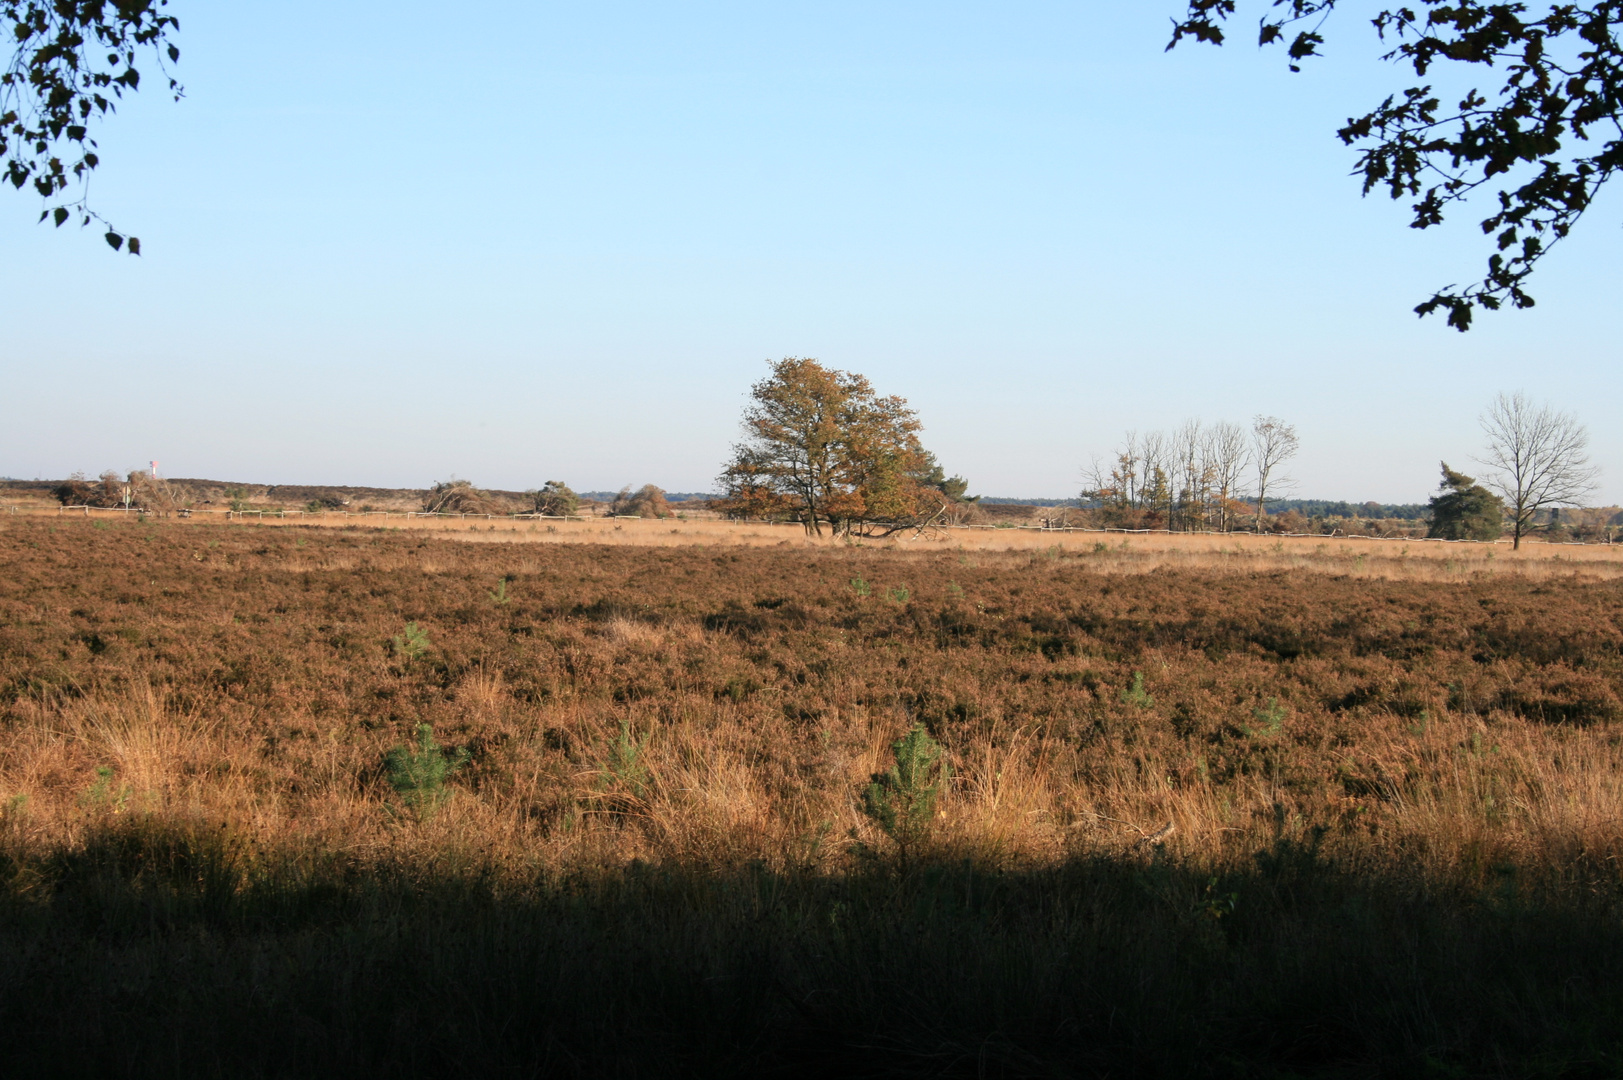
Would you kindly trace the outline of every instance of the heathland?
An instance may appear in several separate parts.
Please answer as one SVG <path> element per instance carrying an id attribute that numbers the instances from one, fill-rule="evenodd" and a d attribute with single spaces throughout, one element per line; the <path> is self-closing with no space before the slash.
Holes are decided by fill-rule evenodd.
<path id="1" fill-rule="evenodd" d="M 18 1074 L 759 1076 L 764 1075 L 1616 1075 L 1623 1062 L 1623 563 L 1609 549 L 1320 541 L 973 534 L 887 545 L 809 544 L 788 530 L 688 522 L 579 523 L 599 532 L 334 528 L 17 516 L 0 520 L 0 1014 Z M 885 827 L 870 790 L 913 729 L 943 748 L 939 797 L 911 831 Z"/>

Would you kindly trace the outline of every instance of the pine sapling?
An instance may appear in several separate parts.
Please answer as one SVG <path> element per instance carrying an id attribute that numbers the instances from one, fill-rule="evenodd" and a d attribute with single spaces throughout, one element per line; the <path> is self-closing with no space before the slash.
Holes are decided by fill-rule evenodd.
<path id="1" fill-rule="evenodd" d="M 1271 697 L 1266 706 L 1257 707 L 1253 712 L 1253 716 L 1257 723 L 1257 727 L 1243 726 L 1244 731 L 1248 737 L 1272 737 L 1280 733 L 1288 713 L 1285 707 L 1281 705 L 1277 697 Z"/>
<path id="2" fill-rule="evenodd" d="M 597 791 L 604 792 L 617 787 L 622 789 L 635 799 L 643 798 L 650 777 L 644 754 L 652 732 L 647 732 L 639 739 L 632 735 L 629 722 L 622 719 L 618 736 L 609 746 L 609 752 L 597 784 Z"/>
<path id="3" fill-rule="evenodd" d="M 394 654 L 408 661 L 416 660 L 425 655 L 431 646 L 427 633 L 415 622 L 406 623 L 403 634 L 393 636 L 392 643 Z"/>
<path id="4" fill-rule="evenodd" d="M 1141 671 L 1133 671 L 1132 676 L 1132 681 L 1130 686 L 1123 689 L 1120 694 L 1121 701 L 1125 704 L 1140 708 L 1148 708 L 1154 705 L 1154 698 L 1144 688 L 1142 675 Z"/>
<path id="5" fill-rule="evenodd" d="M 926 838 L 934 823 L 938 798 L 951 775 L 942 748 L 929 734 L 922 724 L 916 724 L 905 736 L 892 745 L 896 763 L 887 772 L 874 775 L 863 796 L 862 809 L 896 844 L 905 862 Z"/>
<path id="6" fill-rule="evenodd" d="M 420 820 L 427 820 L 449 795 L 445 781 L 468 762 L 469 755 L 465 747 L 448 756 L 434 739 L 431 724 L 423 723 L 416 728 L 418 738 L 417 747 L 398 746 L 387 752 L 385 762 L 389 782 L 404 804 L 414 812 Z"/>

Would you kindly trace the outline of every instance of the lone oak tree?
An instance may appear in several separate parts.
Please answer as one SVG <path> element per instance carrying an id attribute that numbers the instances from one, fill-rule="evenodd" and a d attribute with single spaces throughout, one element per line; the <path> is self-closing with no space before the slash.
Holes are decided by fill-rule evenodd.
<path id="1" fill-rule="evenodd" d="M 0 76 L 0 175 L 17 189 L 31 187 L 46 201 L 39 220 L 51 219 L 58 228 L 73 217 L 83 226 L 97 220 L 107 229 L 104 236 L 110 247 L 140 254 L 140 240 L 117 230 L 88 205 L 88 180 L 100 161 L 90 130 L 92 123 L 115 111 L 118 98 L 139 88 L 138 55 L 148 51 L 167 76 L 166 62 L 178 62 L 179 50 L 170 38 L 180 29 L 177 19 L 163 12 L 168 0 L 0 0 L 0 22 L 11 31 L 14 53 Z M 171 76 L 168 87 L 178 101 L 181 86 Z"/>
<path id="2" fill-rule="evenodd" d="M 743 419 L 745 434 L 718 480 L 725 493 L 715 506 L 734 517 L 792 518 L 803 522 L 807 532 L 822 535 L 824 523 L 837 534 L 861 531 L 877 521 L 885 530 L 928 524 L 964 501 L 965 481 L 947 476 L 917 438 L 921 423 L 902 397 L 878 397 L 864 376 L 827 368 L 810 358 L 788 358 L 771 364 L 771 375 L 754 385 Z"/>
<path id="3" fill-rule="evenodd" d="M 1393 45 L 1383 58 L 1409 68 L 1423 81 L 1434 66 L 1445 62 L 1503 72 L 1498 89 L 1470 89 L 1450 105 L 1427 83 L 1407 87 L 1362 116 L 1350 119 L 1337 133 L 1344 143 L 1361 149 L 1355 172 L 1362 175 L 1364 194 L 1381 187 L 1394 199 L 1413 198 L 1411 226 L 1421 230 L 1442 223 L 1446 210 L 1489 187 L 1501 184 L 1480 227 L 1493 243 L 1484 277 L 1474 285 L 1444 287 L 1414 309 L 1422 316 L 1441 310 L 1455 329 L 1467 331 L 1475 308 L 1532 307 L 1535 300 L 1523 288 L 1539 260 L 1570 231 L 1623 162 L 1623 48 L 1618 37 L 1623 1 L 1537 4 L 1475 0 L 1419 0 L 1411 6 L 1381 8 L 1371 21 L 1381 41 Z M 1259 45 L 1286 42 L 1291 71 L 1318 53 L 1339 0 L 1274 0 L 1260 21 Z M 1169 51 L 1185 38 L 1221 45 L 1225 21 L 1236 12 L 1236 0 L 1190 0 L 1184 19 L 1175 21 Z"/>

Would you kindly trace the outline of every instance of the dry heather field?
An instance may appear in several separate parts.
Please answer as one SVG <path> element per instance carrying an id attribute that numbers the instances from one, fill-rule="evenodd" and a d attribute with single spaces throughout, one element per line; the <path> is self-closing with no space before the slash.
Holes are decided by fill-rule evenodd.
<path id="1" fill-rule="evenodd" d="M 699 523 L 590 523 L 593 529 L 350 528 L 13 516 L 0 520 L 0 1014 L 15 1075 L 202 1076 L 1623 1076 L 1623 563 L 1608 549 L 987 533 L 864 545 L 810 544 L 793 531 Z M 916 830 L 884 829 L 863 795 L 915 724 L 940 744 L 951 774 Z"/>
<path id="2" fill-rule="evenodd" d="M 1506 541 L 1487 543 L 1348 537 L 1178 533 L 978 526 L 928 529 L 860 540 L 859 545 L 870 550 L 1039 553 L 1101 556 L 1089 564 L 1100 571 L 1136 573 L 1165 569 L 1246 570 L 1311 569 L 1359 577 L 1457 581 L 1484 575 L 1516 574 L 1529 579 L 1549 577 L 1595 580 L 1623 577 L 1623 544 L 1549 544 L 1530 539 L 1517 551 Z M 400 511 L 362 514 L 265 511 L 228 516 L 224 511 L 200 511 L 192 518 L 171 520 L 176 526 L 221 526 L 305 529 L 371 529 L 488 543 L 578 543 L 642 547 L 800 547 L 810 549 L 847 545 L 831 537 L 809 538 L 798 524 L 726 521 L 708 510 L 664 519 L 595 517 L 543 520 L 477 515 L 450 517 Z M 40 504 L 7 508 L 13 520 L 132 522 L 142 520 L 137 512 L 56 508 Z"/>

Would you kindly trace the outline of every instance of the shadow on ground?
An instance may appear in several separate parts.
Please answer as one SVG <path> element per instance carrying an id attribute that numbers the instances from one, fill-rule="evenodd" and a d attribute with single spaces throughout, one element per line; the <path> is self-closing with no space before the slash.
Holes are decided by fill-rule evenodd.
<path id="1" fill-rule="evenodd" d="M 635 864 L 531 881 L 492 866 L 358 866 L 327 856 L 266 855 L 218 830 L 134 818 L 106 826 L 75 851 L 0 859 L 0 1029 L 10 1032 L 6 1069 L 14 1075 L 198 1076 L 890 1076 L 955 1077 L 1423 1075 L 1618 1075 L 1623 1069 L 1623 929 L 1615 891 L 1578 880 L 1527 882 L 1510 866 L 1491 868 L 1471 888 L 1332 867 L 1310 846 L 1281 840 L 1243 872 L 1215 875 L 1149 851 L 1022 871 L 986 869 L 946 856 L 905 867 L 876 862 L 851 875 Z"/>

